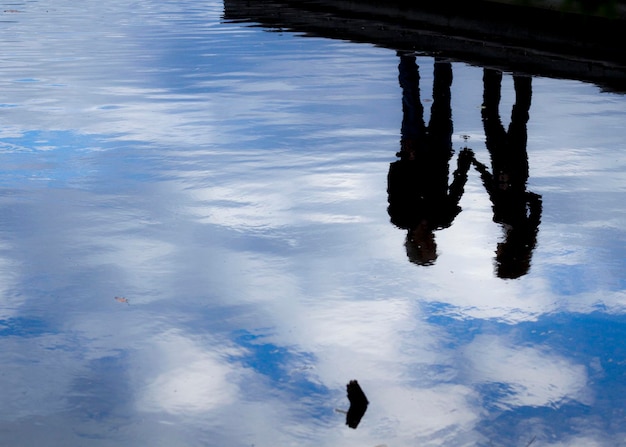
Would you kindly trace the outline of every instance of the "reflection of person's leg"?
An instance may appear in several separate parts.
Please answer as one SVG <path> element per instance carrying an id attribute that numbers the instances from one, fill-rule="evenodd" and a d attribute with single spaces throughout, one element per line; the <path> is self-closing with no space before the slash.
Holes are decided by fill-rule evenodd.
<path id="1" fill-rule="evenodd" d="M 436 61 L 434 65 L 433 96 L 433 103 L 431 109 L 431 116 L 428 127 L 430 138 L 435 150 L 442 151 L 447 155 L 451 155 L 451 138 L 453 130 L 451 103 L 452 68 L 450 62 L 440 62 Z"/>
<path id="2" fill-rule="evenodd" d="M 504 136 L 505 132 L 502 126 L 499 113 L 499 107 L 501 95 L 501 89 L 502 73 L 492 69 L 484 69 L 483 80 L 483 103 L 481 112 L 487 139 L 501 140 Z"/>
<path id="3" fill-rule="evenodd" d="M 497 70 L 485 68 L 483 71 L 483 84 L 484 88 L 483 95 L 483 107 L 497 109 L 499 105 L 501 96 L 501 89 L 502 73 Z"/>
<path id="4" fill-rule="evenodd" d="M 525 189 L 529 170 L 528 165 L 527 148 L 527 123 L 529 119 L 529 112 L 532 94 L 531 77 L 527 76 L 514 76 L 514 84 L 516 99 L 512 109 L 511 120 L 508 131 L 508 156 L 513 178 L 511 179 L 519 189 Z"/>
<path id="5" fill-rule="evenodd" d="M 529 76 L 513 76 L 514 82 L 514 86 L 516 97 L 515 108 L 519 109 L 520 113 L 526 113 L 525 121 L 529 120 L 528 119 L 528 112 L 530 108 L 531 103 L 532 91 L 532 78 Z"/>
<path id="6" fill-rule="evenodd" d="M 486 146 L 490 154 L 494 178 L 498 183 L 505 180 L 506 173 L 502 173 L 503 162 L 502 158 L 506 156 L 505 154 L 507 142 L 506 131 L 502 125 L 499 113 L 499 106 L 501 95 L 501 89 L 502 73 L 496 70 L 490 69 L 484 69 L 483 80 L 484 91 L 483 92 L 483 103 L 481 112 L 486 140 Z"/>
<path id="7" fill-rule="evenodd" d="M 531 78 L 526 76 L 514 76 L 514 83 L 516 100 L 512 110 L 511 121 L 508 132 L 513 143 L 517 145 L 518 143 L 526 146 L 527 137 L 526 126 L 529 119 L 529 111 L 531 103 L 532 90 L 531 83 Z"/>
<path id="8" fill-rule="evenodd" d="M 449 163 L 452 156 L 452 135 L 453 129 L 451 103 L 452 68 L 450 63 L 435 61 L 434 67 L 433 90 L 433 100 L 428 128 L 428 139 L 427 155 L 429 162 L 430 191 L 433 196 L 445 197 L 448 192 Z"/>
<path id="9" fill-rule="evenodd" d="M 415 56 L 400 56 L 399 71 L 399 82 L 402 89 L 402 100 L 403 116 L 401 132 L 402 138 L 415 139 L 423 136 L 424 130 L 423 111 L 423 107 L 420 100 L 419 79 L 420 79 Z"/>

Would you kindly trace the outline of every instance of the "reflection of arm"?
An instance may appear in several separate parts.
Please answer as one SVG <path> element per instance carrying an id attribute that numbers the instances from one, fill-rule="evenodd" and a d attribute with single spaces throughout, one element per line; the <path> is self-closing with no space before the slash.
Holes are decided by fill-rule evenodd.
<path id="1" fill-rule="evenodd" d="M 457 168 L 453 174 L 453 180 L 449 189 L 449 196 L 455 204 L 458 204 L 464 191 L 464 187 L 467 181 L 469 168 L 473 159 L 473 152 L 468 148 L 462 150 L 458 157 Z"/>
<path id="2" fill-rule="evenodd" d="M 473 158 L 473 163 L 476 169 L 480 174 L 484 186 L 489 195 L 491 196 L 492 192 L 493 178 L 492 174 L 488 171 L 486 166 L 482 163 Z"/>

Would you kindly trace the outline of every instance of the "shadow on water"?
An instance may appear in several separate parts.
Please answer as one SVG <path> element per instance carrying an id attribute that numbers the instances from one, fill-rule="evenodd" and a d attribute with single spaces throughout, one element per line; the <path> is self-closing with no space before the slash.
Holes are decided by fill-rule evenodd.
<path id="1" fill-rule="evenodd" d="M 476 159 L 472 150 L 466 147 L 458 155 L 456 168 L 449 185 L 449 164 L 453 156 L 452 143 L 453 128 L 450 90 L 453 77 L 451 62 L 438 60 L 434 63 L 433 99 L 429 124 L 424 123 L 424 109 L 420 98 L 419 71 L 414 55 L 399 54 L 399 82 L 402 89 L 402 104 L 403 114 L 399 160 L 390 165 L 388 177 L 388 211 L 392 223 L 407 231 L 405 246 L 409 260 L 417 265 L 431 265 L 435 263 L 437 252 L 434 231 L 449 227 L 461 211 L 460 202 L 471 163 L 479 173 L 492 204 L 494 221 L 502 226 L 505 240 L 499 243 L 496 252 L 496 275 L 508 279 L 517 278 L 527 273 L 530 267 L 531 255 L 536 243 L 541 211 L 541 197 L 526 190 L 529 169 L 526 148 L 528 119 L 532 93 L 531 78 L 527 76 L 514 76 L 516 100 L 508 129 L 504 129 L 499 113 L 502 73 L 492 69 L 484 69 L 484 93 L 481 111 L 487 147 L 491 160 L 491 173 L 486 165 Z"/>
<path id="2" fill-rule="evenodd" d="M 483 2 L 484 12 L 477 13 L 475 6 L 452 2 L 455 10 L 442 6 L 414 5 L 410 8 L 394 4 L 383 7 L 368 1 L 354 3 L 315 1 L 281 1 L 272 3 L 273 7 L 253 1 L 226 0 L 224 19 L 238 21 L 253 21 L 265 27 L 294 30 L 309 35 L 369 43 L 397 50 L 400 58 L 399 70 L 403 115 L 399 160 L 391 164 L 388 176 L 388 210 L 392 223 L 407 231 L 405 246 L 409 261 L 419 265 L 433 265 L 438 257 L 434 231 L 449 227 L 461 210 L 459 204 L 471 164 L 479 172 L 492 204 L 493 220 L 502 227 L 504 235 L 496 250 L 495 267 L 497 276 L 504 279 L 520 278 L 529 271 L 542 211 L 542 197 L 526 190 L 529 169 L 526 149 L 527 129 L 532 92 L 532 76 L 560 77 L 591 82 L 610 90 L 623 91 L 626 73 L 620 51 L 615 49 L 623 16 L 613 20 L 586 13 L 578 14 L 505 6 L 497 2 Z M 451 59 L 485 67 L 482 118 L 491 168 L 475 158 L 473 151 L 466 147 L 459 154 L 452 180 L 449 185 L 449 167 L 453 154 L 451 141 L 453 130 L 450 91 L 452 80 Z M 419 71 L 415 61 L 416 51 L 436 58 L 430 123 L 425 126 L 419 88 Z M 508 129 L 504 129 L 499 114 L 501 71 L 514 72 L 515 100 Z M 585 33 L 585 41 L 575 46 L 573 36 Z M 537 21 L 524 20 L 527 14 L 536 14 Z"/>
<path id="3" fill-rule="evenodd" d="M 448 187 L 449 165 L 452 155 L 452 134 L 453 130 L 450 89 L 452 81 L 452 65 L 448 62 L 436 61 L 434 71 L 433 99 L 430 122 L 427 127 L 424 122 L 424 110 L 420 99 L 419 73 L 414 56 L 400 54 L 399 79 L 402 90 L 402 101 L 403 117 L 401 131 L 401 149 L 396 155 L 401 159 L 391 164 L 388 176 L 388 210 L 392 223 L 407 231 L 405 246 L 410 261 L 420 265 L 429 265 L 434 263 L 437 257 L 435 237 L 433 231 L 449 227 L 460 210 L 459 203 L 467 177 L 471 155 L 469 150 L 462 151 L 458 159 L 458 169 L 454 172 L 452 184 Z"/>
<path id="4" fill-rule="evenodd" d="M 490 155 L 492 168 L 491 172 L 480 162 L 474 159 L 474 164 L 481 175 L 485 188 L 489 195 L 493 206 L 493 220 L 502 226 L 505 234 L 503 242 L 498 243 L 496 259 L 496 271 L 499 278 L 517 278 L 527 273 L 530 267 L 531 256 L 536 243 L 542 208 L 541 196 L 526 190 L 526 186 L 529 174 L 528 158 L 526 150 L 527 134 L 527 125 L 532 93 L 531 78 L 527 76 L 514 76 L 515 100 L 512 111 L 510 124 L 506 132 L 499 116 L 500 91 L 502 74 L 496 70 L 485 69 L 483 78 L 484 86 L 482 117 L 486 139 L 486 145 Z"/>

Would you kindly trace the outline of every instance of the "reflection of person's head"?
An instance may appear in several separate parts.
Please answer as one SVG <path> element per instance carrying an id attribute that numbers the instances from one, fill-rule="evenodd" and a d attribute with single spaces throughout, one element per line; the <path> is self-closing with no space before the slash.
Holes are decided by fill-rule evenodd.
<path id="1" fill-rule="evenodd" d="M 532 233 L 525 235 L 516 234 L 515 230 L 509 229 L 503 242 L 498 243 L 496 253 L 495 262 L 496 274 L 499 278 L 506 279 L 516 279 L 528 273 L 530 268 L 532 253 L 535 243 Z"/>
<path id="2" fill-rule="evenodd" d="M 434 265 L 437 258 L 437 248 L 433 231 L 425 220 L 422 220 L 419 225 L 408 230 L 405 245 L 408 257 L 411 262 L 423 266 Z"/>

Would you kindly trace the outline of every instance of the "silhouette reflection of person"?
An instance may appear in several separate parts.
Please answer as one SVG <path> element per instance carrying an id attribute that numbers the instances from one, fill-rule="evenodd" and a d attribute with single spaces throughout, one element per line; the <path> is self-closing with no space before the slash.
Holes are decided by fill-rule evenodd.
<path id="1" fill-rule="evenodd" d="M 434 230 L 449 227 L 460 211 L 459 203 L 473 155 L 469 149 L 463 149 L 458 158 L 458 167 L 449 186 L 449 163 L 453 155 L 451 137 L 453 132 L 450 89 L 452 81 L 452 68 L 450 63 L 436 60 L 434 65 L 433 100 L 428 127 L 424 122 L 424 110 L 420 100 L 419 73 L 415 55 L 400 54 L 399 81 L 402 91 L 403 117 L 401 131 L 401 150 L 396 155 L 401 159 L 391 163 L 388 175 L 388 212 L 393 224 L 408 231 L 405 244 L 409 261 L 421 265 L 433 265 L 437 257 Z"/>
<path id="2" fill-rule="evenodd" d="M 479 172 L 492 204 L 494 222 L 501 224 L 504 230 L 504 240 L 498 244 L 496 254 L 496 273 L 498 277 L 509 279 L 517 278 L 527 273 L 530 267 L 532 252 L 536 243 L 542 208 L 541 196 L 526 190 L 529 173 L 528 159 L 526 150 L 527 138 L 527 125 L 532 93 L 531 76 L 513 76 L 515 97 L 509 128 L 506 132 L 499 116 L 499 105 L 501 97 L 501 89 L 502 73 L 492 69 L 484 69 L 483 78 L 484 87 L 482 117 L 486 139 L 486 144 L 491 160 L 491 174 L 484 164 L 474 160 L 474 165 Z"/>

